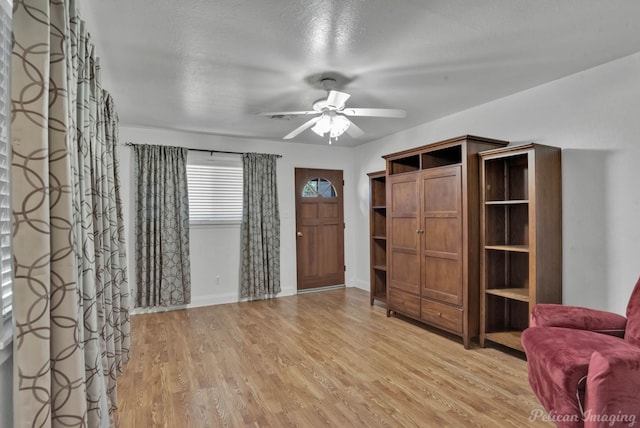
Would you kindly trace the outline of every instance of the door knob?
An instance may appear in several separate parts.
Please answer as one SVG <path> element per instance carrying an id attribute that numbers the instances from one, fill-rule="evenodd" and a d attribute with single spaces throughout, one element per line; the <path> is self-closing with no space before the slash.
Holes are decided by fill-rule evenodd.
<path id="1" fill-rule="evenodd" d="M 302 237 L 303 235 L 303 233 L 301 232 L 297 232 L 297 237 Z"/>

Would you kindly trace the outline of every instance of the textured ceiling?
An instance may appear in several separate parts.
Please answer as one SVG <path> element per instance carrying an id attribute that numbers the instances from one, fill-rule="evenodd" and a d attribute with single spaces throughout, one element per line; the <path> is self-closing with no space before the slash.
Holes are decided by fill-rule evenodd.
<path id="1" fill-rule="evenodd" d="M 313 101 L 326 94 L 308 83 L 309 77 L 328 71 L 341 73 L 350 80 L 342 89 L 351 94 L 347 107 L 399 108 L 408 111 L 406 119 L 353 118 L 367 135 L 357 141 L 343 134 L 337 145 L 356 145 L 640 51 L 640 32 L 637 28 L 640 2 L 629 0 L 221 0 L 94 0 L 81 3 L 81 14 L 86 20 L 101 59 L 103 84 L 113 94 L 122 124 L 185 130 L 240 137 L 277 140 L 309 119 L 304 117 L 282 120 L 255 115 L 261 111 L 309 110 Z M 298 142 L 324 144 L 326 140 L 307 130 L 293 140 Z"/>

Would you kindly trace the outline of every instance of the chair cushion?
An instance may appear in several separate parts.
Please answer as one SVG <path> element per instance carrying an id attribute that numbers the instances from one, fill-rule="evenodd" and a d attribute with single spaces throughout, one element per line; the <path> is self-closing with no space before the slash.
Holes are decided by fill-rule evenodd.
<path id="1" fill-rule="evenodd" d="M 593 331 L 612 334 L 617 334 L 621 337 L 623 337 L 627 321 L 622 315 L 604 311 L 573 306 L 568 306 L 557 304 L 537 304 L 533 309 L 530 318 L 530 327 L 559 327 L 570 328 Z"/>
<path id="2" fill-rule="evenodd" d="M 527 357 L 528 365 L 529 382 L 536 395 L 546 410 L 554 416 L 556 422 L 559 427 L 581 427 L 583 423 L 577 396 L 579 380 L 587 375 L 588 367 L 592 354 L 596 350 L 614 346 L 624 341 L 620 338 L 577 329 L 554 327 L 531 327 L 522 332 L 522 343 Z"/>
<path id="3" fill-rule="evenodd" d="M 631 294 L 627 308 L 627 324 L 624 338 L 628 342 L 636 346 L 640 346 L 640 278 L 636 284 Z"/>

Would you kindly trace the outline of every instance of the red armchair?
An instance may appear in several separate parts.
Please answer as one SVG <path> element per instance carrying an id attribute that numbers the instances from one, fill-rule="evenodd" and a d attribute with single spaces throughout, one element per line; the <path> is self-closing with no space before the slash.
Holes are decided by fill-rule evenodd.
<path id="1" fill-rule="evenodd" d="M 548 413 L 548 417 L 559 427 L 575 428 L 582 427 L 631 427 L 640 424 L 640 278 L 632 291 L 625 317 L 607 312 L 584 308 L 551 304 L 537 304 L 532 311 L 529 328 L 522 333 L 522 343 L 527 357 L 529 380 L 533 390 Z"/>

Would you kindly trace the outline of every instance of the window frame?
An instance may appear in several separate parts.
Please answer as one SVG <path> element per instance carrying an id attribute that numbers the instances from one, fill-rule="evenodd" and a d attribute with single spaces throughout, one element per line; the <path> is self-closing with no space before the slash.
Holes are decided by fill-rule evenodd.
<path id="1" fill-rule="evenodd" d="M 187 179 L 189 183 L 189 167 L 194 166 L 217 167 L 238 169 L 240 173 L 240 181 L 239 194 L 235 197 L 239 199 L 240 209 L 240 213 L 235 218 L 221 218 L 199 219 L 195 220 L 191 218 L 191 212 L 192 196 L 190 191 L 189 196 L 189 208 L 190 212 L 189 223 L 191 228 L 195 228 L 215 226 L 236 225 L 240 225 L 242 221 L 243 191 L 243 167 L 241 155 L 211 153 L 190 151 L 187 160 Z"/>

